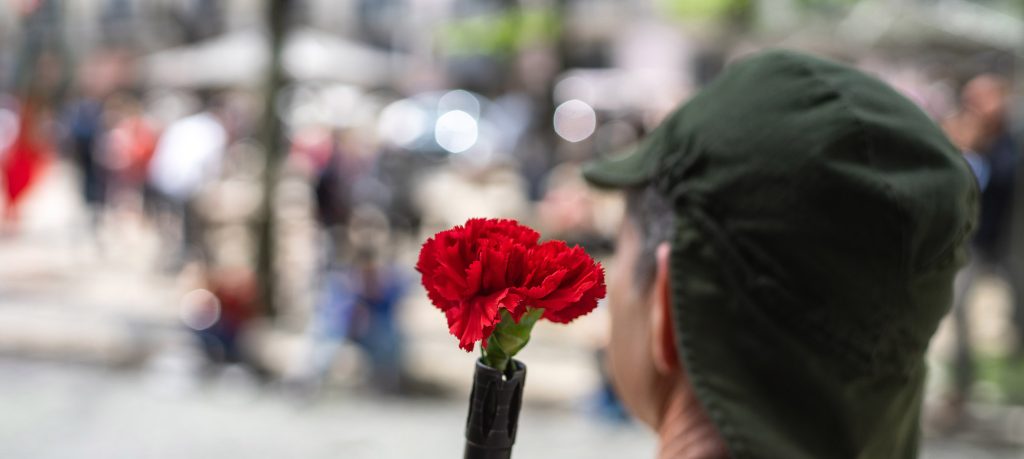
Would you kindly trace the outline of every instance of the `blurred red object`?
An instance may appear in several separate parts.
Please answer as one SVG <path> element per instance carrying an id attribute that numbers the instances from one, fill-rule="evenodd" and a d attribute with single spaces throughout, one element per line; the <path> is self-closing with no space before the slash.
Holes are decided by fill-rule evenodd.
<path id="1" fill-rule="evenodd" d="M 155 129 L 144 117 L 137 115 L 132 115 L 120 121 L 110 133 L 111 150 L 119 159 L 122 177 L 125 181 L 140 186 L 144 183 L 147 177 L 149 163 L 154 153 L 158 137 Z"/>
<path id="2" fill-rule="evenodd" d="M 3 174 L 7 204 L 5 211 L 5 220 L 12 221 L 17 218 L 17 209 L 21 201 L 46 166 L 51 153 L 51 148 L 39 131 L 36 109 L 32 104 L 26 103 L 21 111 L 18 133 L 0 162 L 0 170 Z"/>

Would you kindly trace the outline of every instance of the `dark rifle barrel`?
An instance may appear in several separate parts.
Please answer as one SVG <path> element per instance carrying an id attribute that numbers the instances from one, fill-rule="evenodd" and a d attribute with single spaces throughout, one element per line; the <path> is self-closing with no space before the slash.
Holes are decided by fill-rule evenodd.
<path id="1" fill-rule="evenodd" d="M 526 373 L 526 365 L 513 359 L 510 363 L 510 370 L 504 374 L 478 361 L 475 366 L 473 389 L 470 398 L 470 404 L 465 433 L 466 442 L 464 459 L 509 459 L 516 435 Z"/>

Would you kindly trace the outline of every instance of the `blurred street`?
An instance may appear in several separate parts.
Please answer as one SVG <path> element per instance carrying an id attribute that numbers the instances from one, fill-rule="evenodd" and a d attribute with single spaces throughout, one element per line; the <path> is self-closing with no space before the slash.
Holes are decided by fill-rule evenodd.
<path id="1" fill-rule="evenodd" d="M 272 391 L 261 390 L 229 377 L 185 393 L 169 393 L 158 385 L 151 371 L 119 371 L 82 365 L 70 366 L 2 359 L 0 363 L 0 404 L 6 408 L 0 413 L 0 457 L 11 458 L 60 459 L 99 457 L 114 459 L 178 458 L 209 459 L 228 457 L 266 459 L 292 457 L 308 459 L 354 458 L 395 459 L 405 458 L 448 459 L 461 457 L 465 403 L 462 399 L 442 400 L 387 399 L 347 393 L 334 394 L 316 405 L 301 405 Z M 571 411 L 531 404 L 525 407 L 515 451 L 515 458 L 619 458 L 654 457 L 654 436 L 639 426 L 613 425 L 594 421 Z M 923 459 L 1008 459 L 1024 457 L 1019 450 L 979 445 L 964 441 L 930 440 L 925 443 Z"/>
<path id="2" fill-rule="evenodd" d="M 49 182 L 53 183 L 32 199 L 26 210 L 27 229 L 19 236 L 0 239 L 0 311 L 0 350 L 6 354 L 113 365 L 128 363 L 145 356 L 147 350 L 168 334 L 180 334 L 176 310 L 167 306 L 175 301 L 174 279 L 155 275 L 153 264 L 156 246 L 151 234 L 140 226 L 124 225 L 114 236 L 120 240 L 104 251 L 87 235 L 70 229 L 86 217 L 67 179 L 69 172 L 65 166 L 50 170 Z"/>
<path id="3" fill-rule="evenodd" d="M 460 457 L 466 403 L 460 399 L 392 399 L 348 393 L 332 394 L 314 405 L 306 405 L 282 396 L 279 392 L 254 388 L 242 380 L 226 377 L 186 392 L 171 393 L 154 382 L 156 376 L 150 371 L 119 371 L 88 366 L 70 366 L 0 359 L 0 402 L 5 408 L 0 416 L 0 456 L 7 458 L 211 458 L 402 458 L 447 459 Z M 638 426 L 623 426 L 591 421 L 571 411 L 531 404 L 525 408 L 515 454 L 520 458 L 622 458 L 654 455 L 653 435 Z"/>

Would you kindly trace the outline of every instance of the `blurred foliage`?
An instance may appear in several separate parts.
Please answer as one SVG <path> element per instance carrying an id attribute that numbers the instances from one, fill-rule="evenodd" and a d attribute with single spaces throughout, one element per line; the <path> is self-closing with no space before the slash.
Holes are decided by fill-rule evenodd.
<path id="1" fill-rule="evenodd" d="M 753 0 L 656 0 L 656 5 L 662 13 L 672 18 L 679 20 L 748 20 L 753 17 L 757 1 Z M 847 10 L 851 6 L 862 0 L 794 0 L 794 5 L 807 11 L 823 13 L 830 13 Z"/>
<path id="2" fill-rule="evenodd" d="M 1024 356 L 1001 357 L 987 356 L 979 357 L 977 363 L 977 372 L 978 380 L 988 382 L 999 391 L 999 398 L 1004 402 L 1015 404 L 1024 404 Z"/>
<path id="3" fill-rule="evenodd" d="M 665 14 L 673 18 L 682 20 L 705 19 L 718 19 L 745 15 L 753 8 L 754 0 L 656 0 L 657 7 Z"/>
<path id="4" fill-rule="evenodd" d="M 863 0 L 796 0 L 796 2 L 802 6 L 809 8 L 833 7 L 838 6 L 847 6 L 855 4 Z"/>
<path id="5" fill-rule="evenodd" d="M 497 14 L 456 19 L 442 27 L 440 36 L 444 50 L 452 54 L 510 54 L 526 47 L 555 41 L 561 33 L 561 19 L 553 10 L 537 8 L 515 8 Z"/>

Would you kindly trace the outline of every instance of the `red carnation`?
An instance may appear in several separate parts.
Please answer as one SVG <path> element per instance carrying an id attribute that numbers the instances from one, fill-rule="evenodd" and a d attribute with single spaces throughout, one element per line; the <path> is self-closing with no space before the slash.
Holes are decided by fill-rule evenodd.
<path id="1" fill-rule="evenodd" d="M 570 248 L 562 241 L 550 241 L 533 248 L 528 258 L 527 279 L 520 291 L 530 301 L 530 306 L 544 309 L 543 318 L 560 323 L 567 323 L 580 316 L 589 313 L 597 306 L 597 301 L 605 296 L 606 292 L 603 269 L 579 246 Z"/>
<path id="2" fill-rule="evenodd" d="M 460 347 L 471 352 L 475 342 L 488 337 L 500 319 L 499 309 L 507 310 L 518 318 L 525 312 L 520 306 L 523 298 L 514 290 L 523 275 L 526 254 L 530 248 L 536 245 L 539 238 L 538 233 L 511 220 L 470 219 L 465 225 L 441 232 L 424 242 L 416 268 L 422 275 L 422 281 L 433 304 L 446 313 L 451 333 L 460 339 Z"/>
<path id="3" fill-rule="evenodd" d="M 463 225 L 441 232 L 424 242 L 416 268 L 422 275 L 422 282 L 433 304 L 445 312 L 451 333 L 459 339 L 461 348 L 471 351 L 477 341 L 482 341 L 487 353 L 496 355 L 491 365 L 505 361 L 525 345 L 534 322 L 541 317 L 555 322 L 566 323 L 594 309 L 598 300 L 605 295 L 604 275 L 600 266 L 579 247 L 568 247 L 563 241 L 550 241 L 538 245 L 539 233 L 512 220 L 472 219 Z"/>

